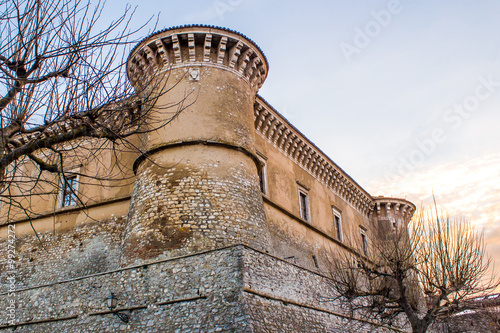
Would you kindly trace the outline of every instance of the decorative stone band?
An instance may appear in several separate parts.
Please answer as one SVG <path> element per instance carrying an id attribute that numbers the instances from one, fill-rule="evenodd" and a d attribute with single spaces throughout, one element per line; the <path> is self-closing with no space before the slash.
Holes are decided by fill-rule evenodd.
<path id="1" fill-rule="evenodd" d="M 250 157 L 256 165 L 259 171 L 261 167 L 261 163 L 258 157 L 252 152 L 243 147 L 221 142 L 216 141 L 204 140 L 192 140 L 190 141 L 185 141 L 171 142 L 163 144 L 148 151 L 143 153 L 135 160 L 133 164 L 133 168 L 134 174 L 137 174 L 137 170 L 140 164 L 144 161 L 150 156 L 158 152 L 169 149 L 174 148 L 185 146 L 201 145 L 210 146 L 220 147 L 234 150 L 239 151 Z"/>
<path id="2" fill-rule="evenodd" d="M 261 87 L 268 73 L 268 63 L 263 53 L 255 43 L 240 33 L 227 29 L 211 26 L 193 25 L 170 28 L 157 32 L 143 40 L 134 48 L 129 57 L 127 67 L 128 77 L 134 86 L 144 77 L 154 72 L 189 66 L 211 66 L 227 70 L 246 80 L 256 91 Z"/>
<path id="3" fill-rule="evenodd" d="M 330 188 L 353 207 L 364 215 L 368 217 L 374 208 L 374 202 L 372 197 L 359 185 L 338 166 L 332 161 L 318 148 L 313 143 L 309 141 L 292 125 L 266 102 L 262 97 L 258 96 L 254 107 L 255 113 L 255 128 L 257 133 L 271 143 L 287 156 L 294 161 L 318 180 Z"/>
<path id="4" fill-rule="evenodd" d="M 399 218 L 406 223 L 408 223 L 413 215 L 416 209 L 415 205 L 408 201 L 403 199 L 382 197 L 380 196 L 374 198 L 375 202 L 375 213 L 377 219 L 382 219 Z"/>

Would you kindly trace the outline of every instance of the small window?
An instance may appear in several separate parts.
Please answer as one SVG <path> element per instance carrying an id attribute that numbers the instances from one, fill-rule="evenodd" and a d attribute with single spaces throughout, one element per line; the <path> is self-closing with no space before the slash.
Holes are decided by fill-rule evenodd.
<path id="1" fill-rule="evenodd" d="M 360 227 L 361 240 L 362 244 L 361 244 L 363 253 L 366 257 L 368 254 L 368 241 L 366 233 L 366 231 L 364 228 Z"/>
<path id="2" fill-rule="evenodd" d="M 342 242 L 343 240 L 342 225 L 341 212 L 337 209 L 334 207 L 332 207 L 334 221 L 335 235 L 338 240 Z"/>
<path id="3" fill-rule="evenodd" d="M 264 160 L 262 165 L 261 170 L 259 174 L 259 181 L 260 189 L 263 194 L 267 195 L 267 166 Z"/>
<path id="4" fill-rule="evenodd" d="M 299 193 L 299 199 L 300 217 L 305 220 L 309 222 L 310 220 L 310 216 L 309 199 L 308 194 L 305 189 L 299 188 L 298 195 Z"/>
<path id="5" fill-rule="evenodd" d="M 61 207 L 65 207 L 69 206 L 76 205 L 77 201 L 77 194 L 76 196 L 78 183 L 77 182 L 77 176 L 75 175 L 70 175 L 72 176 L 68 176 L 62 177 L 62 181 L 63 185 L 62 188 Z"/>
<path id="6" fill-rule="evenodd" d="M 261 166 L 261 168 L 259 174 L 259 184 L 261 192 L 265 195 L 268 195 L 267 172 L 267 157 L 266 157 L 262 154 L 258 152 L 257 151 L 257 156 L 260 162 Z"/>

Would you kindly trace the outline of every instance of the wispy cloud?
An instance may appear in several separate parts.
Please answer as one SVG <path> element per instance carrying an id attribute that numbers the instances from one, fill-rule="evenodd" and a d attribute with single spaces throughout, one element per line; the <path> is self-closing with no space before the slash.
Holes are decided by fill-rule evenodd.
<path id="1" fill-rule="evenodd" d="M 463 217 L 471 222 L 479 229 L 483 229 L 488 253 L 496 263 L 495 268 L 500 270 L 500 153 L 493 153 L 462 162 L 449 163 L 440 165 L 426 170 L 409 173 L 398 182 L 387 183 L 382 179 L 374 180 L 367 186 L 373 193 L 393 196 L 404 197 L 413 202 L 418 206 L 421 204 L 426 205 L 432 203 L 432 192 L 434 192 L 440 208 L 452 216 L 457 217 Z"/>
<path id="2" fill-rule="evenodd" d="M 383 193 L 384 195 L 403 196 L 417 204 L 431 202 L 433 191 L 441 207 L 454 216 L 462 216 L 476 224 L 486 228 L 500 224 L 500 153 L 493 153 L 466 161 L 443 164 L 424 170 L 417 171 L 407 174 L 397 182 L 386 183 L 384 179 L 375 179 L 367 187 L 374 193 Z"/>

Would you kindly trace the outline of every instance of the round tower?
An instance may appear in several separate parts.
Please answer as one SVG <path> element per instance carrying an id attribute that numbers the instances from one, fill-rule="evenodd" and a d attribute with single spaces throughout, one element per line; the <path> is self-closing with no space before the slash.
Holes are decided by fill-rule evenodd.
<path id="1" fill-rule="evenodd" d="M 129 78 L 136 90 L 154 91 L 156 99 L 147 124 L 151 127 L 138 138 L 142 154 L 133 164 L 136 176 L 123 243 L 125 262 L 155 258 L 162 254 L 170 256 L 243 243 L 264 251 L 268 246 L 268 229 L 258 180 L 259 160 L 255 153 L 253 116 L 255 95 L 267 76 L 268 68 L 267 60 L 258 46 L 242 34 L 222 28 L 206 26 L 182 26 L 157 32 L 140 42 L 131 53 L 127 67 Z M 155 75 L 162 78 L 161 82 L 147 81 L 153 87 L 144 87 L 144 76 Z M 159 121 L 173 119 L 168 124 L 154 128 Z"/>
<path id="2" fill-rule="evenodd" d="M 404 199 L 384 197 L 383 196 L 374 197 L 374 218 L 378 228 L 379 236 L 383 239 L 394 230 L 406 230 L 409 223 L 416 209 L 414 204 Z"/>

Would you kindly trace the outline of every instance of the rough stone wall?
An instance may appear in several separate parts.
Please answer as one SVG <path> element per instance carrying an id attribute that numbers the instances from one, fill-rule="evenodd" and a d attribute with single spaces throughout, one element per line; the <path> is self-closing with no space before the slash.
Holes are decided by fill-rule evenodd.
<path id="1" fill-rule="evenodd" d="M 216 251 L 139 266 L 132 267 L 39 287 L 34 287 L 16 292 L 15 299 L 17 305 L 16 316 L 18 321 L 36 321 L 54 318 L 59 320 L 44 323 L 19 326 L 15 332 L 113 332 L 117 331 L 136 332 L 250 332 L 248 321 L 241 304 L 241 248 L 233 247 Z M 118 309 L 124 308 L 122 312 L 130 315 L 129 325 L 122 322 L 107 311 L 105 299 L 111 290 L 119 299 Z M 4 309 L 9 298 L 4 293 L 0 298 L 0 306 Z M 8 321 L 2 312 L 0 319 L 0 326 Z M 11 328 L 0 329 L 0 333 L 10 331 Z"/>
<path id="2" fill-rule="evenodd" d="M 438 321 L 429 328 L 429 333 L 496 333 L 500 332 L 500 311 L 493 309 L 480 309 L 474 313 L 454 316 L 450 318 Z"/>
<path id="3" fill-rule="evenodd" d="M 387 329 L 377 328 L 370 325 L 346 319 L 333 314 L 299 306 L 294 304 L 249 294 L 244 294 L 244 301 L 249 309 L 253 332 L 264 333 L 287 332 L 319 333 L 332 332 L 356 332 L 360 333 L 369 332 L 387 332 Z"/>
<path id="4" fill-rule="evenodd" d="M 326 296 L 331 296 L 332 291 L 325 277 L 253 249 L 241 245 L 145 264 L 39 286 L 33 286 L 15 293 L 17 322 L 32 322 L 17 327 L 16 332 L 245 332 L 296 332 L 300 333 L 331 332 L 368 332 L 387 331 L 368 324 L 345 318 L 333 302 L 324 302 Z M 119 299 L 118 309 L 131 316 L 128 324 L 123 323 L 106 309 L 105 299 L 111 290 Z M 1 327 L 8 322 L 5 313 L 0 313 L 0 332 L 11 331 L 12 327 Z M 10 297 L 3 292 L 0 296 L 0 307 L 6 308 Z"/>
<path id="5" fill-rule="evenodd" d="M 269 255 L 251 249 L 245 248 L 243 260 L 243 291 L 254 332 L 386 332 L 388 328 L 373 326 L 369 322 L 355 320 L 350 315 L 347 309 L 343 309 L 341 304 L 333 299 L 337 295 L 327 277 L 329 272 L 322 275 Z"/>
<path id="6" fill-rule="evenodd" d="M 266 220 L 254 162 L 242 153 L 228 149 L 198 145 L 171 149 L 151 158 L 154 162 L 148 161 L 143 162 L 141 174 L 136 183 L 124 241 L 124 255 L 130 262 L 167 257 L 242 243 L 261 249 L 265 248 L 268 242 Z M 254 168 L 254 177 L 248 170 Z"/>
<path id="7" fill-rule="evenodd" d="M 107 220 L 78 224 L 76 227 L 64 230 L 57 230 L 55 234 L 51 231 L 46 231 L 38 234 L 40 240 L 32 233 L 19 236 L 16 241 L 15 278 L 16 288 L 24 288 L 101 272 L 109 271 L 120 267 L 121 252 L 120 247 L 122 234 L 125 221 L 125 217 L 115 217 Z M 12 275 L 7 266 L 7 245 L 8 239 L 0 239 L 0 292 L 7 290 L 7 277 Z"/>

